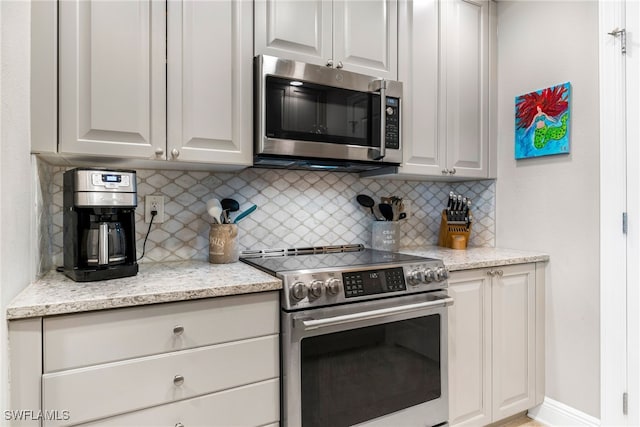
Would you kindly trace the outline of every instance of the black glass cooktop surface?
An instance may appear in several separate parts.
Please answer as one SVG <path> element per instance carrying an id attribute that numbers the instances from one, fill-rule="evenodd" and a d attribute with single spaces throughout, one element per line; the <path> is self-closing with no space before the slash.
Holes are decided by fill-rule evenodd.
<path id="1" fill-rule="evenodd" d="M 434 259 L 393 252 L 380 251 L 371 249 L 364 249 L 354 252 L 321 253 L 296 255 L 285 255 L 273 256 L 269 255 L 257 256 L 243 256 L 239 259 L 244 262 L 268 273 L 273 274 L 291 271 L 308 270 L 331 268 L 348 268 L 362 266 L 371 266 L 391 264 L 413 263 L 429 261 L 433 261 Z"/>

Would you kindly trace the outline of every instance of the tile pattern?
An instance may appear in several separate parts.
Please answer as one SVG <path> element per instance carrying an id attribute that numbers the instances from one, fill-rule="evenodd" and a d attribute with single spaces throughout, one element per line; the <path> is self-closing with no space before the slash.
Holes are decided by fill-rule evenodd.
<path id="1" fill-rule="evenodd" d="M 33 158 L 36 163 L 37 182 L 42 183 L 36 190 L 35 200 L 36 206 L 36 229 L 38 234 L 37 239 L 38 254 L 36 270 L 38 275 L 42 275 L 52 268 L 52 258 L 50 255 L 53 250 L 53 243 L 52 239 L 54 235 L 52 218 L 53 216 L 53 177 L 54 171 L 52 166 L 33 155 Z"/>
<path id="2" fill-rule="evenodd" d="M 356 194 L 369 194 L 377 200 L 381 196 L 397 195 L 411 201 L 413 214 L 401 224 L 401 248 L 436 244 L 440 222 L 440 212 L 445 205 L 450 190 L 472 197 L 475 221 L 470 240 L 472 246 L 495 246 L 495 182 L 490 180 L 455 183 L 440 183 L 360 178 L 357 174 L 259 169 L 250 168 L 236 173 L 215 173 L 195 171 L 138 170 L 138 208 L 136 212 L 137 251 L 140 255 L 148 224 L 144 224 L 144 196 L 149 195 L 165 195 L 165 223 L 152 225 L 143 262 L 154 262 L 193 259 L 208 260 L 208 236 L 210 224 L 205 205 L 210 198 L 234 197 L 244 210 L 252 204 L 258 205 L 258 210 L 238 224 L 240 249 L 265 249 L 355 243 L 370 245 L 373 219 L 368 211 L 356 203 Z M 66 168 L 54 167 L 53 174 L 51 215 L 52 219 L 52 258 L 54 266 L 62 264 L 62 174 Z"/>

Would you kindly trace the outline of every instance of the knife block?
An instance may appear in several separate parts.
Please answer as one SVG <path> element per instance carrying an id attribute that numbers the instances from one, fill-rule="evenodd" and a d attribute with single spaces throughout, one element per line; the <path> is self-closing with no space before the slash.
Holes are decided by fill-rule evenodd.
<path id="1" fill-rule="evenodd" d="M 454 249 L 466 249 L 468 243 L 471 230 L 471 222 L 467 228 L 467 223 L 458 221 L 449 223 L 447 219 L 446 210 L 443 210 L 441 214 L 441 222 L 438 242 L 438 246 Z"/>

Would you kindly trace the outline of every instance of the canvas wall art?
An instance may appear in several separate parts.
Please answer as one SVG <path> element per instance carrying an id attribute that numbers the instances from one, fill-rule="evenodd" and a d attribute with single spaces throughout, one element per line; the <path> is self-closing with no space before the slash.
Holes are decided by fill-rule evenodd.
<path id="1" fill-rule="evenodd" d="M 570 82 L 554 86 L 515 97 L 515 158 L 520 159 L 569 153 L 570 105 Z"/>

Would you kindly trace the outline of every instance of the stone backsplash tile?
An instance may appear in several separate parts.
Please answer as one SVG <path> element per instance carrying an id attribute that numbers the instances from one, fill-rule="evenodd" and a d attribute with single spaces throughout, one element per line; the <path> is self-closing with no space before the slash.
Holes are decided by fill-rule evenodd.
<path id="1" fill-rule="evenodd" d="M 250 168 L 236 173 L 216 173 L 193 171 L 137 170 L 138 206 L 136 213 L 137 252 L 140 256 L 148 224 L 144 223 L 144 196 L 149 195 L 165 195 L 165 223 L 153 224 L 146 245 L 145 257 L 139 262 L 151 262 L 190 259 L 208 260 L 208 237 L 210 221 L 204 204 L 211 198 L 235 198 L 244 210 L 255 203 L 259 209 L 238 224 L 240 249 L 263 249 L 358 243 L 370 246 L 373 216 L 356 202 L 356 194 L 368 194 L 378 201 L 381 196 L 395 195 L 411 201 L 413 214 L 401 224 L 401 248 L 436 244 L 440 221 L 440 212 L 445 207 L 449 192 L 453 191 L 472 198 L 475 221 L 469 243 L 474 246 L 495 246 L 495 182 L 490 180 L 456 183 L 441 183 L 361 178 L 357 174 L 259 169 Z M 62 175 L 66 168 L 50 167 L 52 178 L 50 187 L 50 256 L 45 265 L 62 265 Z"/>

